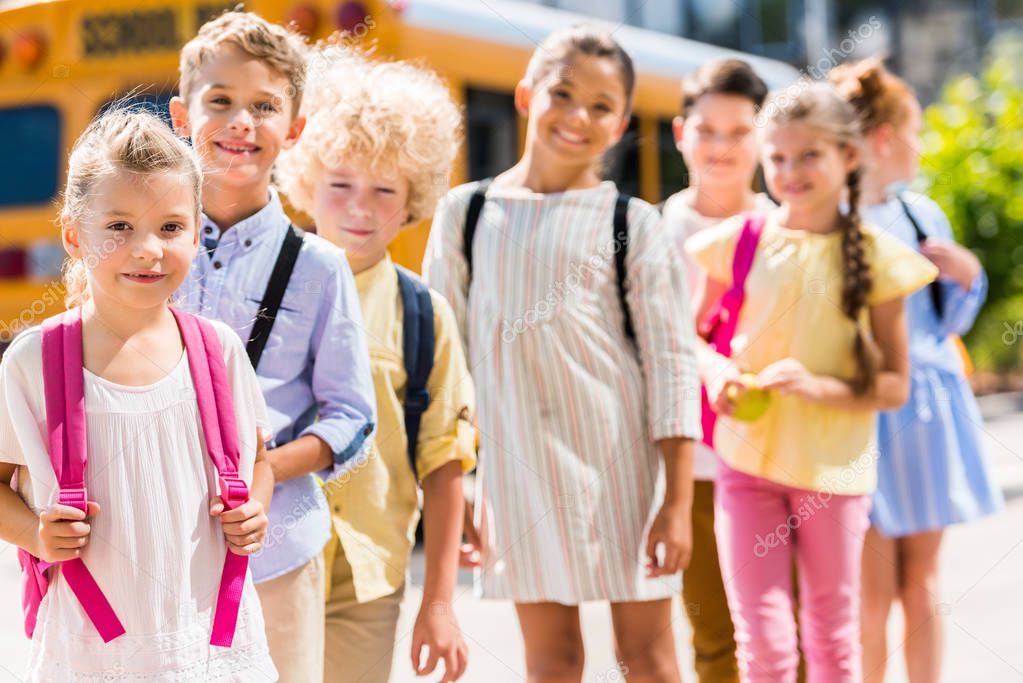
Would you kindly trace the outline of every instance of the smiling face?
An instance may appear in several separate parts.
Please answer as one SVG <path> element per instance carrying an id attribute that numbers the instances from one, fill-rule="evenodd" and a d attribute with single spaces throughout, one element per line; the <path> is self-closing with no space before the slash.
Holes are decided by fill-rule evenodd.
<path id="1" fill-rule="evenodd" d="M 533 149 L 564 164 L 581 165 L 593 163 L 620 139 L 627 126 L 627 95 L 619 65 L 608 58 L 577 54 L 554 65 L 531 86 L 522 81 L 517 88 L 516 97 L 520 110 L 528 115 L 527 142 Z"/>
<path id="2" fill-rule="evenodd" d="M 752 100 L 746 97 L 730 94 L 709 93 L 701 96 L 695 101 L 684 119 L 678 117 L 674 123 L 677 147 L 682 154 L 688 169 L 699 178 L 699 182 L 714 186 L 749 187 L 757 166 L 758 141 L 754 133 L 756 108 Z"/>
<path id="3" fill-rule="evenodd" d="M 319 234 L 344 249 L 353 271 L 359 273 L 374 265 L 384 258 L 388 246 L 409 220 L 408 204 L 409 182 L 395 171 L 376 170 L 358 164 L 342 164 L 331 168 L 324 169 L 314 184 L 313 206 L 312 213 Z"/>
<path id="4" fill-rule="evenodd" d="M 268 185 L 273 165 L 281 150 L 290 148 L 298 138 L 305 120 L 296 116 L 288 79 L 261 60 L 251 57 L 232 45 L 224 44 L 199 67 L 185 100 L 175 97 L 170 108 L 176 131 L 181 135 L 190 137 L 203 162 L 204 176 L 213 188 L 224 187 L 243 188 Z"/>
<path id="5" fill-rule="evenodd" d="M 85 266 L 91 295 L 95 300 L 113 303 L 128 309 L 147 309 L 164 305 L 185 279 L 198 246 L 198 209 L 191 181 L 186 174 L 166 173 L 141 174 L 124 171 L 116 171 L 95 182 L 79 218 L 63 217 L 62 234 L 66 250 L 72 258 L 82 260 Z"/>
<path id="6" fill-rule="evenodd" d="M 845 189 L 848 175 L 859 163 L 858 147 L 838 144 L 820 130 L 805 123 L 794 122 L 772 125 L 767 129 L 762 150 L 762 158 L 767 184 L 772 195 L 792 213 L 807 215 L 826 215 L 837 210 Z"/>

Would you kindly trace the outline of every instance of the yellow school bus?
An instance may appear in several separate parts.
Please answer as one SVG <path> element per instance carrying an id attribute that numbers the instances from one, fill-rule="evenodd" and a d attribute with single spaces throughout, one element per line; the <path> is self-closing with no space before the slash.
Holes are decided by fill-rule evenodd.
<path id="1" fill-rule="evenodd" d="M 0 162 L 3 166 L 0 188 L 0 345 L 21 328 L 61 309 L 60 266 L 64 255 L 55 221 L 70 146 L 92 118 L 113 100 L 140 102 L 163 114 L 177 84 L 178 49 L 203 23 L 238 3 L 191 0 L 53 0 L 42 2 L 0 0 Z M 534 48 L 549 32 L 587 19 L 580 15 L 525 3 L 491 0 L 252 0 L 245 7 L 275 22 L 292 25 L 315 41 L 342 30 L 383 57 L 420 59 L 442 74 L 465 111 L 466 139 L 451 182 L 457 183 L 494 175 L 514 163 L 521 148 L 524 128 L 514 109 L 512 93 Z M 748 59 L 772 87 L 788 86 L 799 74 L 786 64 L 628 26 L 618 26 L 613 34 L 634 57 L 638 75 L 635 112 L 628 135 L 616 152 L 608 172 L 625 191 L 655 202 L 685 185 L 684 168 L 672 141 L 670 123 L 678 108 L 679 78 L 707 61 L 735 55 Z M 405 232 L 393 248 L 395 260 L 417 269 L 419 265 L 429 227 L 425 224 Z"/>

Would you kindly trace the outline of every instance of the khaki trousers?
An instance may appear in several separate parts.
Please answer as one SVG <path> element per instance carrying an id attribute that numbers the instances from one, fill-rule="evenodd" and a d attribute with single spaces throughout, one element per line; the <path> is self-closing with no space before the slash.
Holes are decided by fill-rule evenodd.
<path id="1" fill-rule="evenodd" d="M 693 630 L 694 666 L 699 683 L 739 683 L 739 676 L 733 625 L 723 584 L 714 529 L 714 482 L 698 480 L 694 482 L 694 493 L 692 513 L 693 549 L 690 564 L 683 574 L 683 597 L 684 607 Z"/>
<path id="2" fill-rule="evenodd" d="M 279 683 L 309 683 L 321 680 L 324 668 L 324 610 L 323 597 L 325 589 L 324 560 L 321 553 L 306 564 L 284 575 L 255 585 L 262 605 L 270 654 L 279 674 Z"/>
<path id="3" fill-rule="evenodd" d="M 372 601 L 360 604 L 356 601 L 351 566 L 342 554 L 335 558 L 331 580 L 331 596 L 326 605 L 325 620 L 325 671 L 323 679 L 325 683 L 387 683 L 390 676 L 404 586 L 394 593 Z"/>

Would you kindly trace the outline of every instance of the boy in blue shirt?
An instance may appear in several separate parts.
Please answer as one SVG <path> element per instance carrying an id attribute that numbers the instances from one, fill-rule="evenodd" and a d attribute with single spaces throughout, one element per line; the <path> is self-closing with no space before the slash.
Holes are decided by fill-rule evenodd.
<path id="1" fill-rule="evenodd" d="M 229 12 L 205 24 L 182 51 L 180 93 L 169 105 L 176 132 L 190 138 L 204 165 L 202 246 L 180 295 L 183 307 L 230 324 L 246 343 L 268 406 L 274 445 L 267 454 L 277 482 L 269 512 L 270 525 L 264 548 L 250 562 L 263 608 L 271 654 L 283 681 L 316 681 L 323 677 L 325 579 L 322 552 L 332 530 L 327 501 L 313 473 L 328 481 L 351 468 L 375 426 L 375 400 L 356 287 L 342 251 L 320 238 L 294 229 L 270 180 L 277 154 L 295 144 L 306 122 L 298 114 L 306 70 L 304 45 L 298 36 L 251 13 Z"/>

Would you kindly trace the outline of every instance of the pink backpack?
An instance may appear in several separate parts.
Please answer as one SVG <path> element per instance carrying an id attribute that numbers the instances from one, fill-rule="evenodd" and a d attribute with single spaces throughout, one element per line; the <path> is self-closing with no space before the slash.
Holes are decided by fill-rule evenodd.
<path id="1" fill-rule="evenodd" d="M 87 447 L 82 348 L 82 324 L 80 307 L 45 320 L 42 326 L 42 354 L 49 453 L 59 486 L 59 503 L 87 511 L 88 498 L 85 486 Z M 213 326 L 204 319 L 172 309 L 186 350 L 208 452 L 219 475 L 220 494 L 227 510 L 248 501 L 248 487 L 238 474 L 239 451 L 238 434 L 222 347 Z M 86 614 L 106 643 L 123 634 L 125 630 L 102 591 L 81 559 L 59 562 L 62 575 L 79 601 Z M 214 645 L 231 647 L 248 563 L 247 556 L 237 555 L 228 550 L 223 569 L 210 642 Z M 51 581 L 46 571 L 51 565 L 19 548 L 19 559 L 23 574 L 23 602 L 26 634 L 31 638 L 35 629 L 38 609 Z"/>
<path id="2" fill-rule="evenodd" d="M 732 352 L 731 345 L 745 297 L 745 283 L 751 269 L 759 240 L 765 221 L 765 216 L 752 214 L 747 216 L 737 241 L 732 264 L 732 285 L 699 324 L 698 331 L 712 349 L 726 357 L 731 357 Z M 710 406 L 706 386 L 701 386 L 703 442 L 713 448 L 713 437 L 717 417 Z"/>

